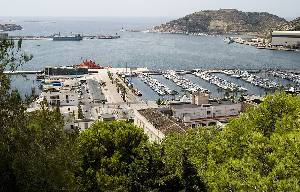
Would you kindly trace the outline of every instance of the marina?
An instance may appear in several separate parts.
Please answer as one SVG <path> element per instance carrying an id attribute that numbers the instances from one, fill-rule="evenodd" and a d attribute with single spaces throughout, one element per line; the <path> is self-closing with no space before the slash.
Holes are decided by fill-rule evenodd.
<path id="1" fill-rule="evenodd" d="M 240 79 L 239 78 L 252 84 L 268 90 L 274 90 L 279 88 L 279 84 L 275 83 L 277 82 L 272 81 L 269 79 L 263 78 L 256 75 L 252 74 L 247 71 L 239 70 L 222 70 L 224 71 L 219 71 L 221 72 L 232 77 L 236 78 Z"/>
<path id="2" fill-rule="evenodd" d="M 165 78 L 170 80 L 174 82 L 178 86 L 185 90 L 186 91 L 191 92 L 195 92 L 199 91 L 204 92 L 210 92 L 209 90 L 205 89 L 198 85 L 185 78 L 184 77 L 177 74 L 176 73 L 176 72 L 172 70 L 169 70 L 165 72 L 167 73 L 163 75 Z"/>
<path id="3" fill-rule="evenodd" d="M 128 87 L 132 87 L 131 90 L 135 95 L 140 96 L 145 99 L 156 100 L 162 96 L 166 99 L 176 98 L 178 99 L 186 93 L 201 92 L 211 93 L 215 97 L 222 98 L 227 91 L 231 95 L 256 95 L 261 96 L 277 90 L 299 90 L 299 81 L 300 77 L 297 71 L 285 70 L 243 70 L 233 69 L 223 70 L 219 69 L 211 70 L 207 69 L 179 70 L 167 70 L 163 71 L 157 70 L 150 70 L 144 67 L 144 70 L 134 74 L 134 76 L 126 77 L 126 83 Z M 42 81 L 49 74 L 49 70 L 53 75 L 56 73 L 61 75 L 68 74 L 78 75 L 79 74 L 93 74 L 97 70 L 106 68 L 96 65 L 93 61 L 89 60 L 95 65 L 86 65 L 86 67 L 92 68 L 88 70 L 83 68 L 79 71 L 78 66 L 83 67 L 84 62 L 80 65 L 74 65 L 73 67 L 51 68 L 45 68 L 45 70 L 37 71 L 5 71 L 6 74 L 15 75 L 36 75 L 36 81 Z M 119 73 L 123 76 L 128 73 L 125 72 Z"/>
<path id="4" fill-rule="evenodd" d="M 238 92 L 242 92 L 247 91 L 247 89 L 243 87 L 228 81 L 220 78 L 211 74 L 210 75 L 211 71 L 197 71 L 199 72 L 195 72 L 194 75 L 203 79 L 225 90 L 231 91 L 232 92 L 236 91 Z"/>
<path id="5" fill-rule="evenodd" d="M 156 79 L 155 79 L 149 75 L 145 74 L 140 74 L 138 77 L 146 84 L 152 89 L 160 95 L 162 96 L 166 95 L 170 95 L 172 94 L 172 90 L 168 87 L 160 82 Z"/>
<path id="6" fill-rule="evenodd" d="M 298 74 L 285 72 L 278 70 L 268 70 L 266 73 L 273 76 L 282 78 L 283 79 L 291 81 L 295 83 L 299 86 L 300 84 L 300 75 Z"/>

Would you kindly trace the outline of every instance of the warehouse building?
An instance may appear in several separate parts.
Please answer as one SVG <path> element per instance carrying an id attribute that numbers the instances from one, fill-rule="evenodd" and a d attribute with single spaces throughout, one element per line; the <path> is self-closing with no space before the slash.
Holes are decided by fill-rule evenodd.
<path id="1" fill-rule="evenodd" d="M 275 46 L 293 46 L 300 47 L 300 31 L 275 31 L 273 32 L 272 33 L 272 45 Z"/>

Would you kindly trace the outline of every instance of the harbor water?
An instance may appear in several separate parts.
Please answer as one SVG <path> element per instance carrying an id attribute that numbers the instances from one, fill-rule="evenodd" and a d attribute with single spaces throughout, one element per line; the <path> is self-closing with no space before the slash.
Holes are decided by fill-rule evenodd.
<path id="1" fill-rule="evenodd" d="M 292 52 L 265 50 L 256 49 L 255 47 L 237 44 L 228 44 L 224 42 L 224 37 L 220 36 L 198 36 L 133 32 L 122 32 L 121 29 L 131 29 L 144 30 L 165 22 L 173 18 L 61 18 L 20 18 L 8 18 L 13 20 L 25 28 L 21 31 L 10 32 L 10 35 L 51 35 L 55 33 L 59 33 L 68 35 L 72 32 L 87 35 L 115 35 L 117 32 L 121 37 L 120 39 L 106 40 L 85 40 L 78 42 L 54 42 L 50 40 L 46 40 L 24 41 L 23 45 L 26 52 L 33 54 L 33 60 L 23 66 L 22 69 L 27 70 L 40 70 L 47 66 L 61 66 L 79 64 L 84 59 L 93 59 L 99 64 L 104 66 L 121 67 L 147 67 L 150 69 L 158 69 L 189 70 L 197 68 L 204 69 L 265 69 L 269 68 L 290 69 L 300 69 L 300 52 Z M 30 77 L 24 88 L 24 80 L 13 79 L 13 87 L 20 89 L 23 94 L 31 92 L 31 87 L 36 85 Z M 251 92 L 258 94 L 263 94 L 263 91 L 244 82 L 240 82 Z M 201 86 L 206 87 L 207 83 L 196 77 L 187 77 L 195 83 L 201 83 Z M 217 91 L 215 86 L 210 87 L 216 96 L 223 94 Z M 172 86 L 171 82 L 167 82 L 168 86 Z M 151 88 L 147 93 L 151 95 Z M 178 89 L 176 86 L 171 89 Z"/>

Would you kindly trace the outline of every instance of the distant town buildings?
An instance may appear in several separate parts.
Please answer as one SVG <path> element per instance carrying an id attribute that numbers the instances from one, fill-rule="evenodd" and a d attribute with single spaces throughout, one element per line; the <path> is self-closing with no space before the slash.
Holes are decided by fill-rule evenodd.
<path id="1" fill-rule="evenodd" d="M 272 32 L 272 42 L 271 44 L 275 46 L 285 46 L 300 47 L 300 31 L 276 31 Z"/>

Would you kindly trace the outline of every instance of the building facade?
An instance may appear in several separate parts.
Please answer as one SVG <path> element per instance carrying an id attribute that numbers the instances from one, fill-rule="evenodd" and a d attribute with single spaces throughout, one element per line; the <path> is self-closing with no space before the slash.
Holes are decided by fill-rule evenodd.
<path id="1" fill-rule="evenodd" d="M 212 122 L 215 123 L 221 119 L 239 115 L 242 110 L 242 104 L 229 101 L 230 100 L 215 100 L 209 99 L 209 94 L 205 93 L 198 92 L 191 94 L 191 103 L 179 102 L 171 103 L 169 106 L 172 111 L 173 117 L 182 121 L 183 123 L 196 126 L 200 121 L 206 120 L 204 124 L 208 125 Z"/>
<path id="2" fill-rule="evenodd" d="M 274 46 L 293 46 L 300 47 L 300 31 L 276 31 L 272 32 L 272 43 L 270 43 Z"/>
<path id="3" fill-rule="evenodd" d="M 45 92 L 43 93 L 43 97 L 47 99 L 48 103 L 53 106 L 77 106 L 78 104 L 78 94 L 73 91 L 65 90 L 53 90 L 55 91 L 51 91 Z"/>
<path id="4" fill-rule="evenodd" d="M 143 129 L 145 134 L 148 135 L 150 141 L 153 142 L 158 142 L 162 140 L 165 136 L 165 134 L 159 130 L 155 128 L 155 126 L 145 117 L 141 114 L 140 115 L 139 111 L 135 110 L 134 113 L 134 125 Z"/>

